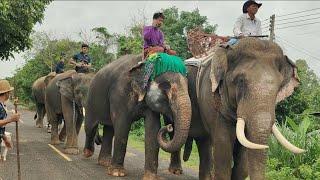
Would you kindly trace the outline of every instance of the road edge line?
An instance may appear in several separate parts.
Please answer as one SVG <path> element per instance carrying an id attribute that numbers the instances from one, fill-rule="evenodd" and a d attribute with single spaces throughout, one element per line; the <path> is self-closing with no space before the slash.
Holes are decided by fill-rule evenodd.
<path id="1" fill-rule="evenodd" d="M 55 151 L 66 160 L 70 162 L 71 161 L 73 160 L 67 156 L 59 150 L 52 145 L 50 144 L 47 145 L 50 147 Z"/>

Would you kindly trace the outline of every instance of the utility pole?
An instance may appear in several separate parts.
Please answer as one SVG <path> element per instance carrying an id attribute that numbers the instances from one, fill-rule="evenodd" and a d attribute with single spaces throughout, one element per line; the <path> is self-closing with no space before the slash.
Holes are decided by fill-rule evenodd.
<path id="1" fill-rule="evenodd" d="M 270 29 L 269 27 L 270 33 L 270 41 L 272 41 L 273 42 L 275 38 L 274 27 L 275 29 L 275 14 L 273 14 L 270 18 Z"/>

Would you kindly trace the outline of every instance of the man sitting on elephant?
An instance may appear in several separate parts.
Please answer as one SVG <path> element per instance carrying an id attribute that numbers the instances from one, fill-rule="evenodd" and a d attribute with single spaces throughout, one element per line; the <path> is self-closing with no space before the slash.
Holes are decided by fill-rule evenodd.
<path id="1" fill-rule="evenodd" d="M 81 52 L 79 53 L 74 55 L 70 60 L 70 64 L 76 65 L 75 70 L 79 73 L 88 73 L 90 68 L 91 68 L 91 59 L 89 55 L 88 54 L 89 46 L 86 44 L 82 44 L 81 48 Z"/>
<path id="2" fill-rule="evenodd" d="M 145 58 L 150 54 L 157 52 L 164 52 L 171 55 L 176 55 L 176 53 L 175 51 L 170 49 L 167 45 L 164 44 L 164 36 L 163 32 L 159 29 L 163 23 L 163 22 L 165 18 L 163 14 L 164 13 L 158 12 L 153 15 L 153 21 L 151 26 L 145 26 L 143 30 L 144 42 L 144 58 Z"/>
<path id="3" fill-rule="evenodd" d="M 261 25 L 261 21 L 254 15 L 259 11 L 257 10 L 261 7 L 262 3 L 258 3 L 253 0 L 247 0 L 243 5 L 243 9 L 242 7 L 243 14 L 237 18 L 237 20 L 234 25 L 233 32 L 235 37 L 253 36 L 261 36 L 262 34 Z M 239 39 L 233 38 L 231 38 L 224 46 L 228 47 L 229 45 L 233 45 L 237 43 Z"/>

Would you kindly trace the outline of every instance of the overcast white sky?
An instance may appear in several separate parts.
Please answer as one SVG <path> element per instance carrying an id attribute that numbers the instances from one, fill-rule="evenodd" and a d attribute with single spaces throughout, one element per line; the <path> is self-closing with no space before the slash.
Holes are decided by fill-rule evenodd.
<path id="1" fill-rule="evenodd" d="M 45 12 L 45 17 L 42 24 L 37 24 L 34 28 L 35 31 L 44 31 L 49 33 L 58 38 L 70 37 L 72 39 L 79 40 L 78 34 L 80 30 L 87 31 L 93 28 L 102 26 L 107 27 L 110 32 L 126 32 L 127 27 L 132 23 L 131 21 L 134 16 L 139 18 L 139 12 L 144 11 L 149 23 L 151 23 L 153 13 L 161 9 L 176 6 L 179 10 L 190 11 L 196 8 L 200 9 L 200 14 L 208 17 L 210 24 L 218 24 L 217 34 L 222 35 L 232 35 L 233 25 L 236 19 L 242 12 L 242 6 L 245 1 L 92 1 L 53 1 L 47 8 Z M 264 3 L 257 14 L 257 17 L 262 20 L 269 18 L 272 14 L 276 14 L 276 28 L 275 34 L 280 38 L 275 38 L 289 57 L 294 60 L 299 59 L 306 59 L 309 65 L 316 73 L 320 78 L 320 53 L 319 49 L 320 33 L 320 1 L 257 1 Z M 9 62 L 0 62 L 1 71 L 0 72 L 0 78 L 2 78 L 13 75 L 15 69 L 22 66 L 25 62 L 20 52 L 15 58 Z M 306 10 L 312 10 L 306 12 L 285 16 L 280 16 Z M 277 29 L 278 28 L 297 25 L 299 26 L 283 29 Z M 313 22 L 319 22 L 315 24 L 302 25 Z M 294 21 L 298 21 L 290 24 L 283 24 Z M 298 16 L 305 16 L 307 17 L 294 18 Z M 284 20 L 288 18 L 293 18 L 295 19 Z M 266 23 L 267 21 L 262 22 L 262 24 Z"/>

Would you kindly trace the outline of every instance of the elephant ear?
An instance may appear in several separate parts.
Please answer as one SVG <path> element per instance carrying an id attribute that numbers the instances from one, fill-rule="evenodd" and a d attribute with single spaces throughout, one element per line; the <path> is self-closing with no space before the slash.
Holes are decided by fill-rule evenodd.
<path id="1" fill-rule="evenodd" d="M 298 86 L 300 81 L 299 80 L 297 70 L 297 68 L 293 62 L 286 56 L 284 56 L 284 57 L 280 62 L 279 66 L 279 70 L 283 77 L 283 80 L 279 91 L 277 95 L 277 99 L 276 101 L 277 103 L 283 100 L 292 94 L 294 90 L 294 88 Z"/>
<path id="2" fill-rule="evenodd" d="M 68 77 L 63 79 L 62 79 L 58 81 L 56 82 L 58 83 L 56 83 L 59 88 L 59 92 L 62 93 L 60 94 L 66 97 L 71 101 L 73 101 L 74 97 L 73 88 L 73 79 L 72 77 Z"/>
<path id="3" fill-rule="evenodd" d="M 54 72 L 49 73 L 45 78 L 44 80 L 46 87 L 50 82 L 56 75 L 56 73 Z"/>
<path id="4" fill-rule="evenodd" d="M 131 84 L 132 89 L 135 95 L 136 94 L 138 96 L 138 100 L 139 102 L 143 100 L 145 96 L 146 92 L 146 90 L 142 88 L 143 86 L 144 81 L 142 80 L 144 79 L 143 74 L 144 76 L 143 70 L 145 63 L 143 62 L 138 62 L 138 64 L 134 65 L 129 71 L 129 77 L 132 79 Z"/>
<path id="5" fill-rule="evenodd" d="M 223 80 L 224 77 L 227 70 L 228 64 L 227 57 L 227 53 L 225 49 L 221 48 L 219 48 L 214 54 L 211 63 L 211 68 L 210 77 L 212 85 L 212 92 L 215 92 L 218 87 L 221 80 Z"/>

